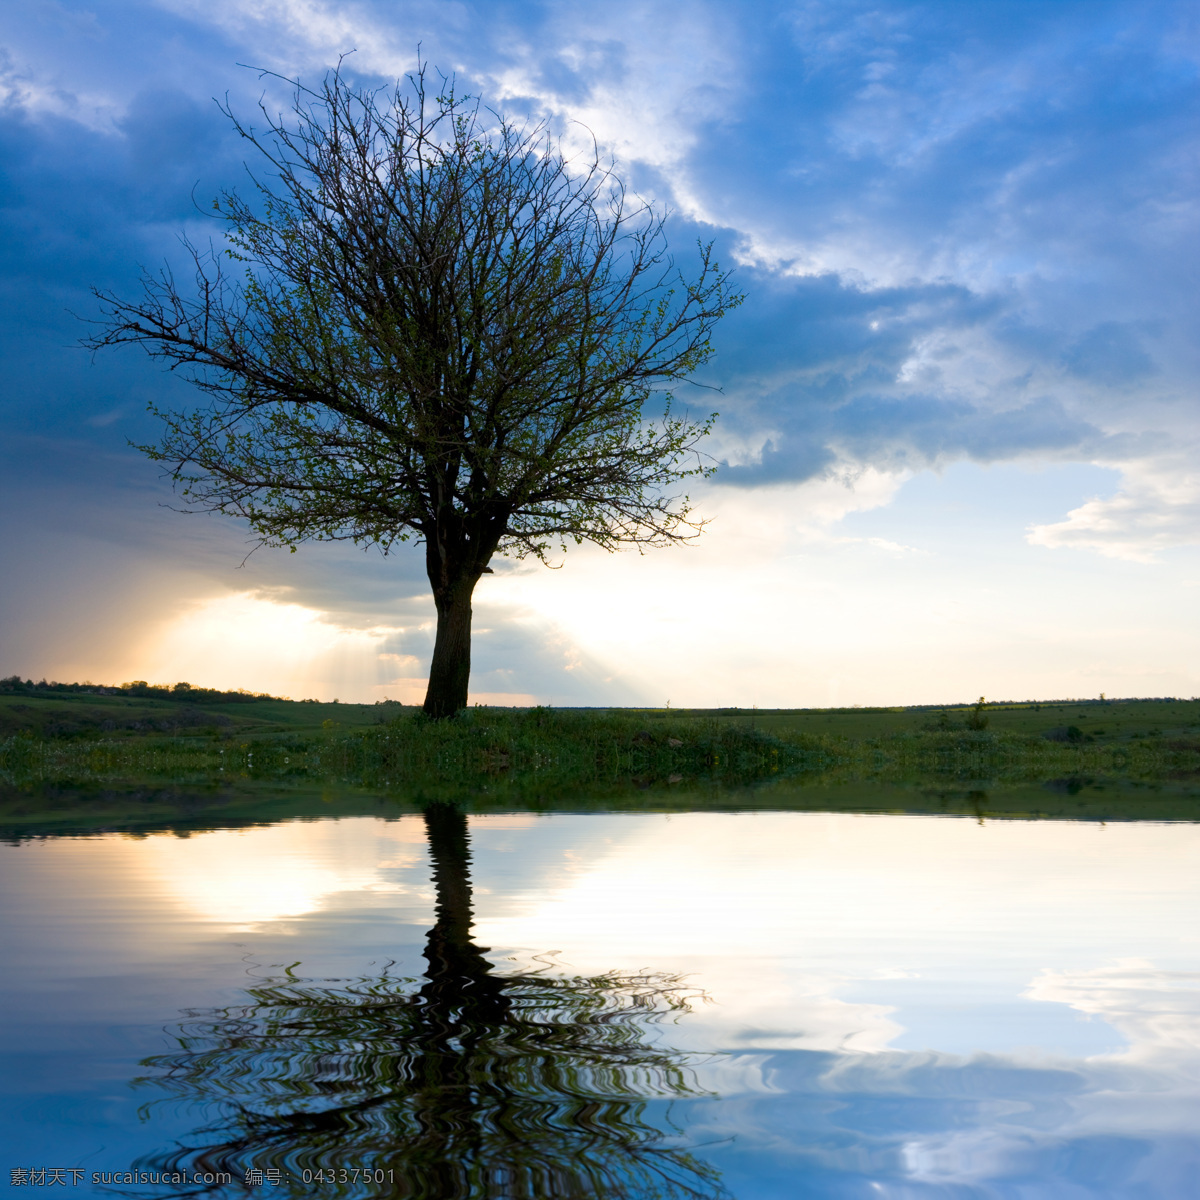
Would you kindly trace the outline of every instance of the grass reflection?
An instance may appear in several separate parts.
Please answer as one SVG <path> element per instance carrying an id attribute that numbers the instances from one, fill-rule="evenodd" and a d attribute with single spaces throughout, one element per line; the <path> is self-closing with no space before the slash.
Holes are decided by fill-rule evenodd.
<path id="1" fill-rule="evenodd" d="M 673 976 L 647 974 L 565 978 L 547 971 L 500 974 L 473 940 L 467 816 L 452 805 L 432 804 L 424 812 L 437 892 L 436 920 L 424 952 L 428 965 L 422 981 L 384 975 L 345 983 L 309 983 L 292 974 L 248 989 L 243 1004 L 189 1013 L 177 1032 L 178 1049 L 143 1062 L 151 1073 L 138 1082 L 205 1110 L 208 1121 L 173 1149 L 137 1164 L 144 1170 L 230 1173 L 230 1193 L 243 1192 L 248 1171 L 279 1172 L 280 1184 L 270 1194 L 361 1194 L 424 1197 L 631 1197 L 716 1197 L 724 1194 L 716 1171 L 679 1146 L 677 1131 L 659 1127 L 653 1111 L 676 1097 L 701 1094 L 688 1057 L 665 1049 L 653 1038 L 654 1026 L 688 1007 L 698 995 Z M 354 1168 L 385 1172 L 382 1183 L 354 1180 Z"/>

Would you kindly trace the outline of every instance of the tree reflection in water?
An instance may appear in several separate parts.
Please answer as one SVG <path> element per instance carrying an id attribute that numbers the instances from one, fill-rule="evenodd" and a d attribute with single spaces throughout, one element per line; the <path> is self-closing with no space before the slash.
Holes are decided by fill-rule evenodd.
<path id="1" fill-rule="evenodd" d="M 687 1056 L 645 1043 L 649 1025 L 687 1007 L 693 997 L 677 977 L 647 974 L 565 978 L 539 972 L 498 975 L 470 937 L 472 918 L 467 817 L 452 806 L 437 803 L 424 811 L 437 891 L 436 923 L 428 935 L 424 984 L 385 975 L 341 986 L 313 985 L 290 978 L 250 988 L 244 1005 L 187 1014 L 174 1052 L 144 1060 L 154 1073 L 143 1080 L 181 1100 L 213 1107 L 221 1114 L 174 1149 L 138 1164 L 141 1169 L 229 1172 L 239 1193 L 248 1169 L 281 1171 L 283 1183 L 269 1194 L 314 1193 L 313 1173 L 327 1173 L 317 1189 L 332 1194 L 390 1195 L 437 1198 L 692 1197 L 724 1195 L 717 1172 L 681 1148 L 649 1120 L 649 1103 L 700 1093 Z M 353 1168 L 385 1172 L 382 1182 L 353 1180 Z"/>

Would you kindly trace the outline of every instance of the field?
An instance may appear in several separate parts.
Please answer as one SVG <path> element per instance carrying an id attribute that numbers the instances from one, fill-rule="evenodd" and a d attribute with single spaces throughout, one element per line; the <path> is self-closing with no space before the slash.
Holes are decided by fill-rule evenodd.
<path id="1" fill-rule="evenodd" d="M 38 738 L 118 740 L 153 737 L 268 737 L 285 733 L 327 738 L 415 715 L 417 709 L 390 702 L 370 705 L 259 698 L 212 700 L 187 694 L 170 698 L 122 693 L 70 692 L 25 687 L 0 694 L 0 740 L 24 733 Z M 988 732 L 1050 738 L 1070 742 L 1112 744 L 1150 738 L 1193 738 L 1200 733 L 1200 699 L 1129 699 L 1003 703 L 987 704 L 982 711 Z M 823 736 L 859 742 L 971 727 L 974 704 L 940 706 L 822 709 L 606 709 L 561 711 L 622 714 L 653 729 L 661 722 L 695 721 L 755 729 L 787 741 L 800 736 Z"/>
<path id="2" fill-rule="evenodd" d="M 517 799 L 530 791 L 567 797 L 578 791 L 648 785 L 657 781 L 737 785 L 797 776 L 903 784 L 926 779 L 983 780 L 1008 784 L 1070 778 L 1119 777 L 1138 780 L 1200 780 L 1200 700 L 1162 699 L 814 710 L 526 709 L 476 707 L 449 721 L 429 722 L 418 709 L 389 702 L 371 705 L 293 701 L 247 694 L 153 689 L 138 684 L 134 694 L 80 690 L 82 685 L 38 688 L 5 681 L 9 690 L 0 693 L 0 780 L 29 783 L 71 780 L 180 781 L 339 779 L 374 786 L 421 788 L 427 795 L 485 792 Z"/>
<path id="3" fill-rule="evenodd" d="M 264 734 L 298 731 L 317 733 L 330 728 L 325 721 L 342 728 L 358 728 L 386 721 L 401 706 L 303 702 L 278 699 L 250 699 L 238 701 L 213 701 L 118 694 L 70 693 L 38 688 L 0 694 L 0 739 L 27 732 L 38 738 L 90 738 L 121 739 L 161 736 L 231 736 L 245 733 Z"/>
<path id="4" fill-rule="evenodd" d="M 988 732 L 1107 744 L 1148 738 L 1180 738 L 1200 733 L 1200 698 L 1025 702 L 988 704 L 982 710 Z M 785 739 L 801 735 L 821 735 L 863 741 L 929 732 L 941 728 L 967 728 L 976 705 L 830 709 L 776 709 L 646 710 L 646 719 L 691 715 L 745 723 Z"/>

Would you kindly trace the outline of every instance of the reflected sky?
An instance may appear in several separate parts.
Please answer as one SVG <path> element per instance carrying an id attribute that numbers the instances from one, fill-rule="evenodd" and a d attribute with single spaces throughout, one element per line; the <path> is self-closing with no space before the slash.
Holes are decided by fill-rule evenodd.
<path id="1" fill-rule="evenodd" d="M 683 977 L 710 999 L 652 1034 L 673 1051 L 696 1056 L 697 1097 L 677 1103 L 685 1142 L 718 1168 L 733 1196 L 810 1195 L 1189 1196 L 1200 1146 L 1200 828 L 1182 825 L 979 822 L 970 819 L 799 813 L 472 816 L 474 938 L 500 973 L 549 969 L 574 976 L 652 971 Z M 169 1106 L 140 1123 L 130 1082 L 142 1060 L 164 1052 L 182 1011 L 235 1005 L 248 989 L 295 963 L 306 979 L 357 979 L 392 962 L 398 975 L 420 977 L 435 898 L 421 817 L 385 821 L 362 818 L 193 834 L 53 840 L 0 848 L 3 973 L 6 1159 L 115 1170 L 183 1135 L 188 1115 Z"/>
<path id="2" fill-rule="evenodd" d="M 544 963 L 531 971 L 497 969 L 474 939 L 470 838 L 466 814 L 450 803 L 430 803 L 423 811 L 436 893 L 434 920 L 422 952 L 426 967 L 419 979 L 398 976 L 389 964 L 352 980 L 306 979 L 299 963 L 246 989 L 236 1004 L 189 1010 L 170 1032 L 171 1050 L 141 1060 L 147 1075 L 134 1083 L 152 1095 L 142 1112 L 147 1119 L 165 1107 L 195 1113 L 196 1128 L 136 1163 L 136 1169 L 219 1186 L 197 1189 L 213 1196 L 241 1195 L 243 1180 L 264 1179 L 281 1195 L 310 1196 L 314 1185 L 339 1185 L 337 1194 L 435 1197 L 439 1200 L 592 1200 L 698 1200 L 724 1197 L 716 1168 L 692 1155 L 670 1116 L 671 1100 L 699 1097 L 692 1056 L 675 1052 L 652 1034 L 657 1026 L 687 1011 L 698 994 L 683 981 L 656 973 L 567 975 Z"/>

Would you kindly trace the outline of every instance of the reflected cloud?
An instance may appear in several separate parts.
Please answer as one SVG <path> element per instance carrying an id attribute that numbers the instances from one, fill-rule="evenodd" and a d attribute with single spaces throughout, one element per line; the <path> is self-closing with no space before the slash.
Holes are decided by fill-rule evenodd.
<path id="1" fill-rule="evenodd" d="M 1192 1059 L 1192 1067 L 1200 1082 L 1200 972 L 1163 971 L 1144 959 L 1125 959 L 1111 965 L 1084 971 L 1045 971 L 1037 977 L 1024 994 L 1033 1000 L 1066 1004 L 1080 1012 L 1106 1021 L 1125 1037 L 1129 1047 L 1114 1057 L 1145 1062 L 1163 1056 L 1170 1059 L 1173 1072 L 1177 1072 L 1184 1057 Z"/>
<path id="2" fill-rule="evenodd" d="M 816 1076 L 794 1056 L 774 1055 L 764 1067 L 770 1076 L 808 1091 L 828 1089 L 845 1098 L 851 1121 L 837 1123 L 856 1132 L 858 1144 L 875 1142 L 877 1160 L 889 1161 L 898 1176 L 919 1187 L 997 1188 L 1027 1180 L 1032 1196 L 1091 1195 L 1182 1196 L 1199 1148 L 1195 1136 L 1200 1109 L 1200 973 L 1162 970 L 1145 960 L 1127 959 L 1095 969 L 1042 971 L 1023 994 L 1031 1000 L 1061 1004 L 1105 1021 L 1126 1038 L 1128 1048 L 1081 1059 L 1033 1053 L 959 1055 L 931 1052 L 836 1057 Z M 748 1139 L 759 1142 L 771 1136 L 770 1121 L 745 1126 Z M 863 1122 L 872 1112 L 889 1114 L 881 1124 Z M 815 1152 L 811 1143 L 792 1147 L 800 1157 Z"/>
<path id="3" fill-rule="evenodd" d="M 340 893 L 390 893 L 410 891 L 394 875 L 419 863 L 423 855 L 413 821 L 388 823 L 345 821 L 330 839 L 329 831 L 311 823 L 294 823 L 257 830 L 218 830 L 180 838 L 156 835 L 139 843 L 139 869 L 160 887 L 163 896 L 182 907 L 193 919 L 225 926 L 231 931 L 249 930 L 268 923 L 317 913 Z M 365 824 L 373 837 L 362 839 Z M 390 843 L 395 848 L 389 853 L 380 851 Z"/>

